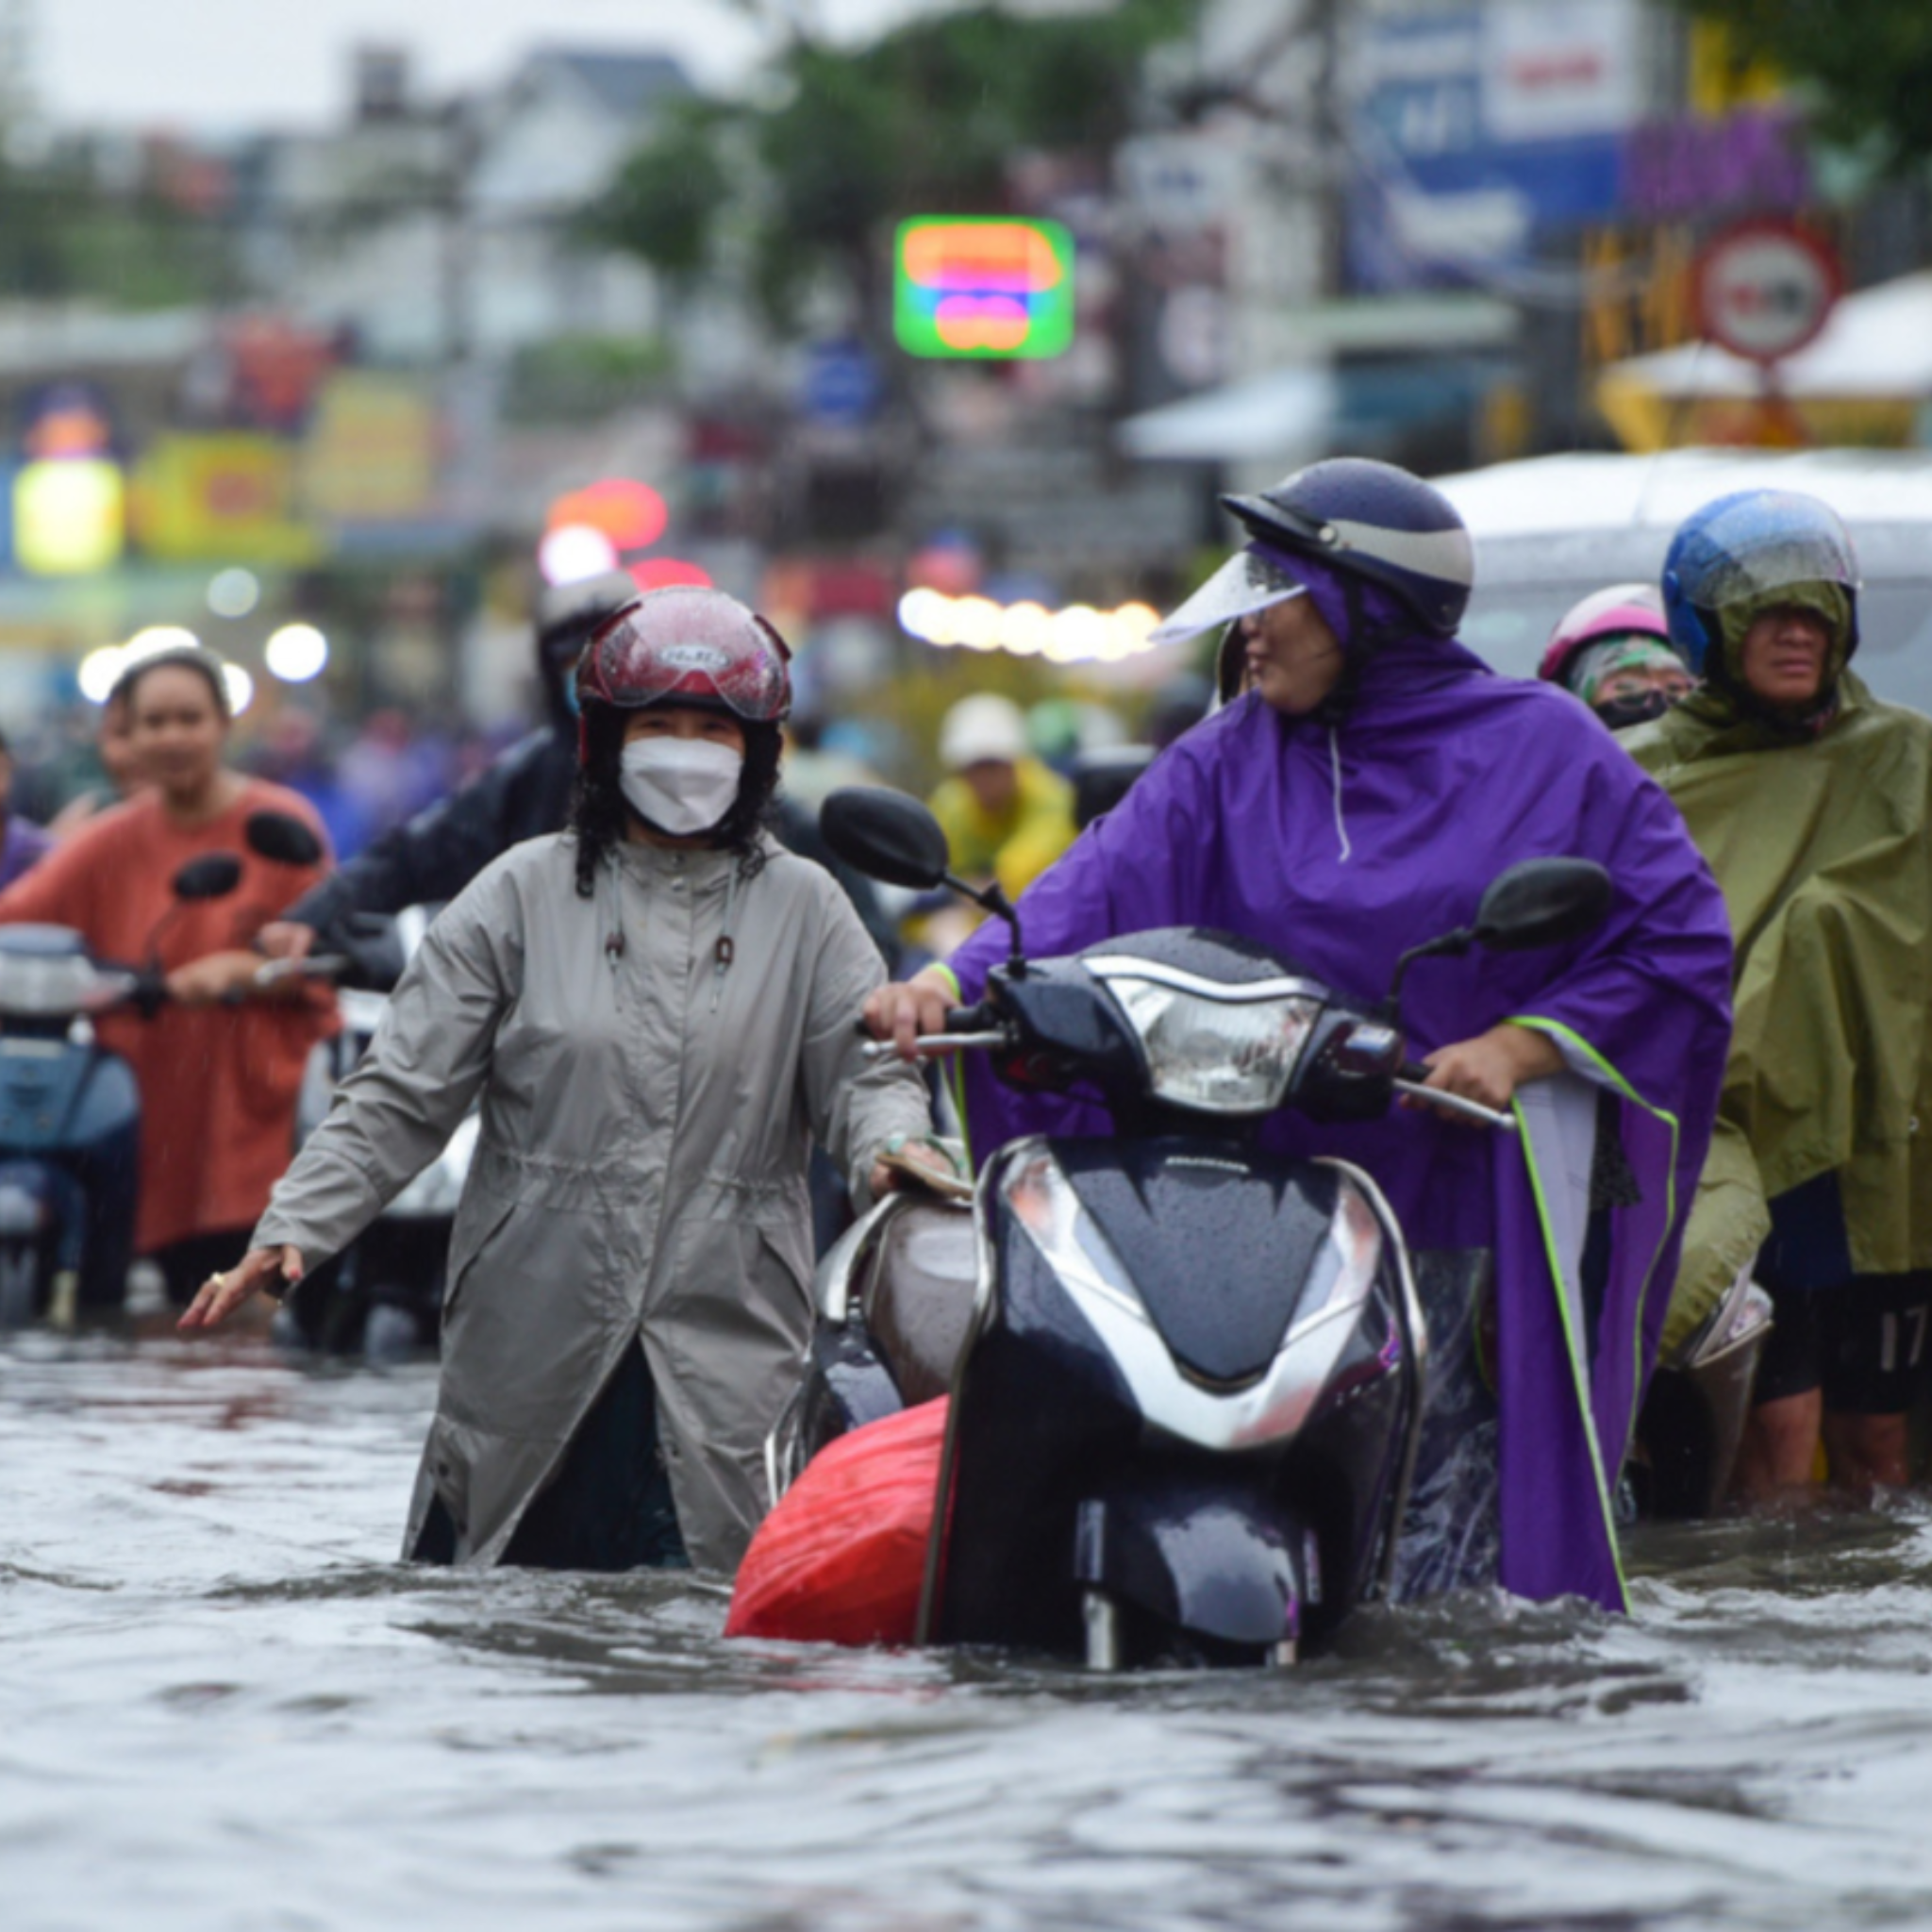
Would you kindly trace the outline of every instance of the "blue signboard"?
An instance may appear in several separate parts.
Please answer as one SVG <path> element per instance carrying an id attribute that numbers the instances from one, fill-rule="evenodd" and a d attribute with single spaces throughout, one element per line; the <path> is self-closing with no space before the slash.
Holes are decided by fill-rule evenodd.
<path id="1" fill-rule="evenodd" d="M 808 348 L 800 398 L 803 412 L 814 421 L 826 424 L 858 425 L 870 419 L 879 404 L 881 386 L 875 365 L 864 347 L 856 341 L 826 341 Z"/>
<path id="2" fill-rule="evenodd" d="M 1387 290 L 1476 280 L 1532 256 L 1538 237 L 1613 215 L 1623 204 L 1626 133 L 1639 112 L 1636 11 L 1628 0 L 1490 0 L 1490 4 L 1372 23 L 1355 50 L 1358 85 L 1351 125 L 1357 169 L 1347 196 L 1350 277 L 1358 289 Z"/>

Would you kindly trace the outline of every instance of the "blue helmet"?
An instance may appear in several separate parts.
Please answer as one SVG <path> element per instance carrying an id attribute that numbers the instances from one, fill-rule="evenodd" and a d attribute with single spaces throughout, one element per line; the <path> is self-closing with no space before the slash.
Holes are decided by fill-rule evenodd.
<path id="1" fill-rule="evenodd" d="M 1446 496 L 1398 466 L 1366 458 L 1340 458 L 1315 462 L 1257 495 L 1224 495 L 1220 501 L 1264 546 L 1312 557 L 1336 570 L 1371 578 L 1393 592 L 1426 632 L 1444 637 L 1454 634 L 1466 608 L 1474 582 L 1474 550 L 1465 524 Z"/>
<path id="2" fill-rule="evenodd" d="M 1850 632 L 1843 644 L 1847 659 L 1857 643 L 1857 598 L 1860 581 L 1851 540 L 1837 513 L 1817 498 L 1789 491 L 1754 490 L 1724 496 L 1693 512 L 1676 530 L 1666 556 L 1661 585 L 1670 637 L 1694 674 L 1704 677 L 1714 648 L 1723 662 L 1720 611 L 1790 586 L 1833 583 L 1844 591 L 1851 608 Z"/>

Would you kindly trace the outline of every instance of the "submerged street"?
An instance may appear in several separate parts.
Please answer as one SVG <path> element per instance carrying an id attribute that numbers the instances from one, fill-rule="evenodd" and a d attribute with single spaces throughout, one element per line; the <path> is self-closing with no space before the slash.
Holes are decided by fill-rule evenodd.
<path id="1" fill-rule="evenodd" d="M 109 1924 L 218 1932 L 319 1925 L 799 1928 L 1323 1926 L 1342 1928 L 1920 1925 L 1932 1914 L 1932 1512 L 1924 1505 L 1638 1536 L 1637 1620 L 1482 1599 L 1364 1619 L 1341 1654 L 1277 1676 L 1171 1674 L 1103 1683 L 992 1656 L 888 1655 L 721 1642 L 725 1591 L 690 1578 L 441 1573 L 393 1563 L 434 1373 L 318 1374 L 287 1367 L 265 1344 L 39 1336 L 0 1342 L 0 1451 L 11 1477 L 0 1539 L 0 1864 L 12 1932 L 74 1932 Z"/>

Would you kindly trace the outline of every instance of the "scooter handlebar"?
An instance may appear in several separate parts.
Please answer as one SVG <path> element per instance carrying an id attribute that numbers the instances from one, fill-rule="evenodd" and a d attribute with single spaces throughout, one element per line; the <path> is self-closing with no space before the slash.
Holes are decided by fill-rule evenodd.
<path id="1" fill-rule="evenodd" d="M 301 958 L 279 958 L 264 962 L 253 974 L 253 985 L 265 991 L 291 978 L 336 978 L 352 963 L 345 955 L 310 955 Z"/>
<path id="2" fill-rule="evenodd" d="M 984 1004 L 946 1009 L 942 1033 L 923 1037 L 916 1042 L 921 1050 L 940 1051 L 957 1047 L 962 1044 L 991 1045 L 1003 1042 L 1005 1036 L 998 1030 L 997 1022 Z M 869 1024 L 863 1018 L 855 1023 L 855 1031 L 869 1041 L 864 1057 L 874 1060 L 897 1051 L 894 1041 L 872 1040 Z"/>
<path id="3" fill-rule="evenodd" d="M 947 1052 L 996 1049 L 1009 1044 L 1008 1034 L 1002 1031 L 948 1032 L 918 1037 L 914 1042 L 915 1052 L 920 1057 Z M 874 1062 L 899 1056 L 899 1049 L 895 1040 L 872 1040 L 861 1050 L 861 1058 Z"/>

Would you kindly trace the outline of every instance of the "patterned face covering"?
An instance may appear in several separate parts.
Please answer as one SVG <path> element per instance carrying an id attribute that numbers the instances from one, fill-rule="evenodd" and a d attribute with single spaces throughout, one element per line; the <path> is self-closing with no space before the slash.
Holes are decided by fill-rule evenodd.
<path id="1" fill-rule="evenodd" d="M 1565 680 L 1568 688 L 1595 710 L 1607 703 L 1636 697 L 1652 689 L 1663 691 L 1666 702 L 1688 691 L 1693 681 L 1679 656 L 1657 638 L 1640 633 L 1629 633 L 1597 641 L 1577 654 Z"/>

